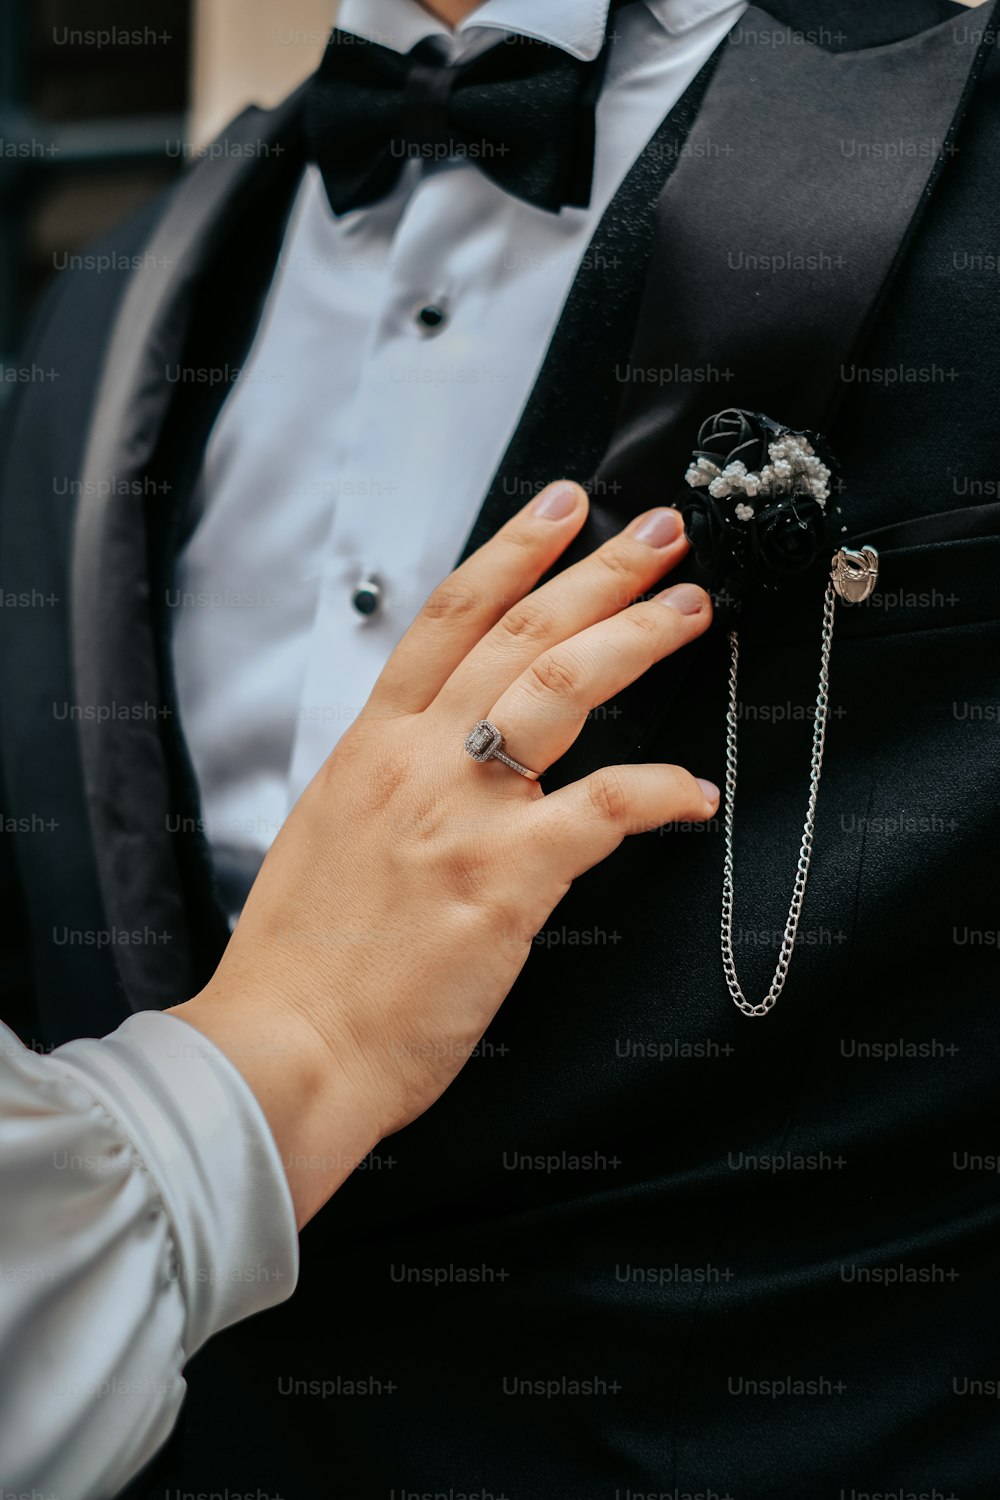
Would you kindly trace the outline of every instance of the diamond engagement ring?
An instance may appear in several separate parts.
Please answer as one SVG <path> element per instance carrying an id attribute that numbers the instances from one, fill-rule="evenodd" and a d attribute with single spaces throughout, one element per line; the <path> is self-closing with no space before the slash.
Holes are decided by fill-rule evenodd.
<path id="1" fill-rule="evenodd" d="M 522 776 L 531 780 L 538 780 L 540 774 L 524 766 L 504 753 L 504 738 L 498 728 L 488 720 L 481 720 L 475 724 L 464 741 L 464 749 L 477 761 L 496 759 Z"/>

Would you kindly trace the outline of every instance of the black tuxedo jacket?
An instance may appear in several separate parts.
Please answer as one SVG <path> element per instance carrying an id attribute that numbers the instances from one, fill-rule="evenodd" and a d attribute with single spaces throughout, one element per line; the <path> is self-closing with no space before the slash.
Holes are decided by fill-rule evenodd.
<path id="1" fill-rule="evenodd" d="M 218 1338 L 189 1367 L 190 1394 L 178 1431 L 134 1493 L 544 1497 L 731 1496 L 735 1500 L 831 1500 L 886 1492 L 992 1500 L 998 1489 L 1000 1052 L 996 785 L 1000 736 L 997 352 L 1000 342 L 1000 75 L 992 5 L 971 12 L 941 0 L 774 0 L 769 13 L 752 8 L 656 134 L 599 225 L 522 418 L 471 538 L 454 537 L 456 559 L 547 479 L 566 472 L 589 483 L 594 505 L 583 548 L 650 503 L 673 497 L 702 417 L 733 404 L 828 432 L 842 464 L 845 537 L 881 548 L 882 586 L 870 605 L 839 613 L 813 868 L 790 979 L 773 1015 L 751 1023 L 727 999 L 718 944 L 722 850 L 719 823 L 635 838 L 565 897 L 477 1054 L 433 1111 L 379 1148 L 304 1233 L 301 1284 L 292 1302 Z M 173 1004 L 208 978 L 227 937 L 172 686 L 166 597 L 204 441 L 228 386 L 170 386 L 166 365 L 235 370 L 248 348 L 302 162 L 298 95 L 273 112 L 248 111 L 163 201 L 111 238 L 119 274 L 67 273 L 46 303 L 6 418 L 0 629 L 7 1014 L 35 1046 L 111 1028 L 133 1009 Z M 768 987 L 791 892 L 806 795 L 823 577 L 810 575 L 783 596 L 749 600 L 743 625 L 735 931 L 740 978 L 753 997 Z M 726 662 L 717 631 L 597 714 L 557 777 L 630 756 L 676 760 L 722 779 Z"/>

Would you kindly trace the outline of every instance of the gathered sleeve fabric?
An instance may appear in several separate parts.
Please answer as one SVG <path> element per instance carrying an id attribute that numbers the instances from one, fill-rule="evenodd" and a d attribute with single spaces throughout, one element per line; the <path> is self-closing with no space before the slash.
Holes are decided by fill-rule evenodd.
<path id="1" fill-rule="evenodd" d="M 103 1039 L 74 1041 L 44 1055 L 29 1050 L 0 1022 L 0 1490 L 40 1492 L 57 1500 L 102 1500 L 123 1486 L 167 1438 L 185 1394 L 184 1363 L 214 1332 L 289 1297 L 298 1275 L 298 1242 L 291 1198 L 277 1147 L 256 1098 L 232 1062 L 197 1030 L 171 1015 L 143 1011 Z"/>

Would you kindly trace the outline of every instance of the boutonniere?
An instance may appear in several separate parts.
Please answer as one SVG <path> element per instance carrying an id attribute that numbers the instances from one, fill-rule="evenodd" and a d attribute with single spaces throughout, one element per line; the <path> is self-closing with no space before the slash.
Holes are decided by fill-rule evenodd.
<path id="1" fill-rule="evenodd" d="M 752 588 L 777 589 L 788 576 L 803 573 L 824 559 L 831 559 L 823 603 L 819 681 L 814 710 L 808 801 L 790 905 L 774 977 L 765 998 L 756 1004 L 745 997 L 737 978 L 733 945 L 734 881 L 733 836 L 737 759 L 739 636 L 735 623 L 728 631 L 730 660 L 724 804 L 724 852 L 722 909 L 722 962 L 729 995 L 743 1014 L 754 1018 L 769 1014 L 784 987 L 793 953 L 810 870 L 819 785 L 827 730 L 829 679 L 836 599 L 851 605 L 867 600 L 877 583 L 879 560 L 875 548 L 852 549 L 837 545 L 837 533 L 843 533 L 840 507 L 834 502 L 832 466 L 821 439 L 814 433 L 792 429 L 758 412 L 729 408 L 704 421 L 685 477 L 692 496 L 679 504 L 696 561 L 713 576 L 721 594 L 734 601 L 737 620 L 741 601 Z"/>
<path id="2" fill-rule="evenodd" d="M 759 577 L 766 585 L 811 567 L 832 541 L 836 508 L 832 500 L 832 471 L 819 450 L 821 441 L 815 434 L 789 429 L 762 414 L 732 408 L 704 421 L 685 478 L 694 494 L 681 506 L 685 527 L 699 565 L 713 573 L 724 567 L 744 583 Z"/>

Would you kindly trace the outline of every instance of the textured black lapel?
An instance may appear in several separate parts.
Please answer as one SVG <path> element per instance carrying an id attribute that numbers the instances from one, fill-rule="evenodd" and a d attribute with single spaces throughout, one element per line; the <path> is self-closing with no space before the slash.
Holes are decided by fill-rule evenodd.
<path id="1" fill-rule="evenodd" d="M 591 518 L 565 563 L 589 551 L 643 508 L 676 498 L 701 419 L 723 406 L 759 408 L 789 423 L 829 430 L 841 388 L 841 367 L 857 356 L 950 153 L 972 87 L 995 36 L 996 6 L 974 26 L 964 10 L 915 35 L 899 37 L 900 11 L 891 17 L 897 40 L 839 54 L 817 45 L 758 7 L 749 8 L 722 45 L 700 109 L 655 206 L 648 270 L 605 453 L 593 470 L 555 462 L 535 482 L 566 472 L 585 481 L 591 493 Z M 549 777 L 553 785 L 597 764 L 641 756 L 685 677 L 702 664 L 716 672 L 714 634 L 652 670 L 595 723 Z M 606 431 L 607 373 L 577 359 L 576 410 L 564 409 L 562 419 L 584 433 Z M 467 549 L 484 540 L 526 497 L 507 483 L 525 451 L 517 432 Z M 523 424 L 526 434 L 543 422 L 551 391 L 574 359 L 573 340 L 560 325 Z M 578 278 L 566 310 L 592 289 Z M 698 576 L 691 558 L 675 576 Z M 592 423 L 591 384 L 595 389 L 597 421 Z M 582 444 L 561 449 L 575 458 Z"/>
<path id="2" fill-rule="evenodd" d="M 271 168 L 290 174 L 287 139 L 295 139 L 298 93 L 271 112 L 247 109 L 176 189 L 126 293 L 109 342 L 87 444 L 73 552 L 72 579 L 73 657 L 86 797 L 107 924 L 120 932 L 156 933 L 156 940 L 123 942 L 114 949 L 120 975 L 132 1009 L 162 1007 L 189 993 L 197 978 L 170 814 L 172 810 L 167 755 L 170 708 L 163 691 L 156 611 L 150 590 L 150 540 L 143 503 L 128 488 L 149 471 L 175 388 L 167 381 L 167 367 L 180 360 L 199 283 L 246 197 L 256 191 Z"/>

